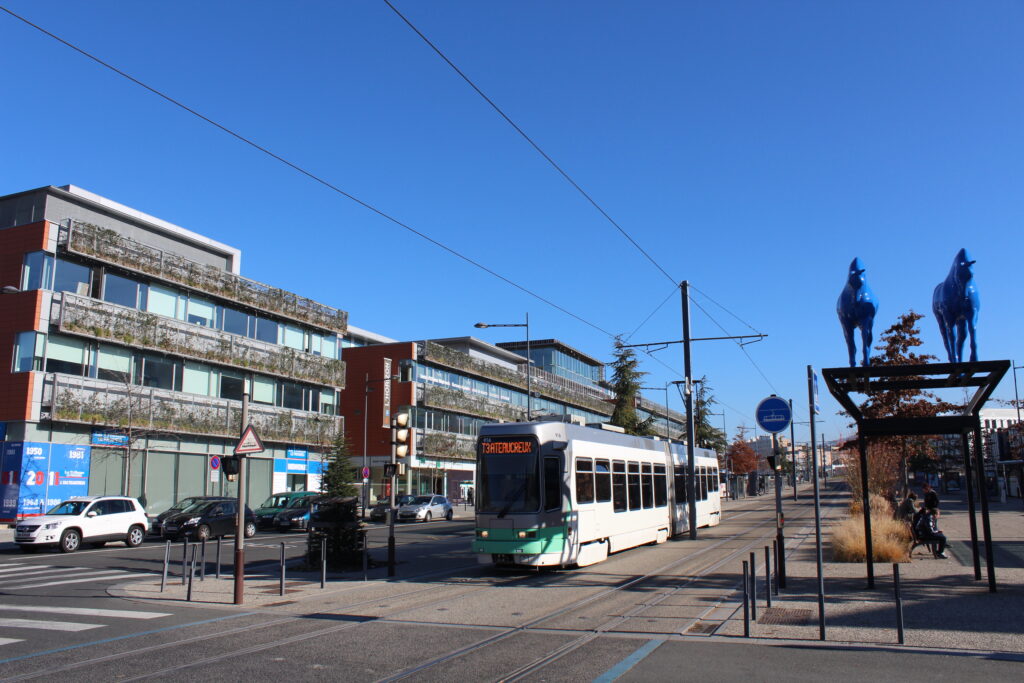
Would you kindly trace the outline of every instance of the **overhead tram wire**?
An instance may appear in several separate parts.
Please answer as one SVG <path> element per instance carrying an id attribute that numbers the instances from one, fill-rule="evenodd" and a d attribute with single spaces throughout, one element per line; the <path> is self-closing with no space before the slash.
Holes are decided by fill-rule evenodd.
<path id="1" fill-rule="evenodd" d="M 678 290 L 678 285 L 675 285 L 664 300 L 628 335 L 624 338 L 628 341 L 667 303 L 667 302 L 674 297 Z"/>
<path id="2" fill-rule="evenodd" d="M 779 394 L 778 390 L 768 378 L 760 367 L 749 354 L 745 348 L 745 344 L 737 340 L 736 344 L 760 375 L 770 387 L 774 393 Z M 702 306 L 691 297 L 691 302 L 707 316 L 724 334 L 729 335 L 729 332 Z M 754 331 L 757 332 L 756 328 Z"/>
<path id="3" fill-rule="evenodd" d="M 759 334 L 759 330 L 758 330 L 723 305 L 718 302 L 705 292 L 691 283 L 690 288 L 695 290 L 710 301 L 744 325 L 753 331 Z"/>
<path id="4" fill-rule="evenodd" d="M 366 202 L 334 185 L 328 181 L 275 153 L 166 94 L 27 19 L 0 4 L 0 10 L 62 44 L 96 63 L 194 116 L 312 180 L 445 251 L 549 306 L 612 338 L 616 336 L 611 333 L 542 296 L 504 276 Z"/>
<path id="5" fill-rule="evenodd" d="M 616 221 L 560 166 L 489 97 L 421 31 L 388 0 L 382 1 L 444 61 L 525 140 L 574 188 L 652 264 L 667 278 L 678 287 L 678 280 L 674 278 Z"/>

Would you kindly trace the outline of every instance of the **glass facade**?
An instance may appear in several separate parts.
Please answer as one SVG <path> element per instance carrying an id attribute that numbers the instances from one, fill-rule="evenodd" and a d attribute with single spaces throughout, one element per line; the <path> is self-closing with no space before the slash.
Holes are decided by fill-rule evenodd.
<path id="1" fill-rule="evenodd" d="M 601 366 L 592 364 L 551 347 L 534 348 L 530 349 L 530 359 L 533 360 L 535 366 L 543 370 L 578 383 L 590 386 L 597 386 L 601 378 Z M 525 357 L 525 349 L 513 349 L 514 352 Z"/>

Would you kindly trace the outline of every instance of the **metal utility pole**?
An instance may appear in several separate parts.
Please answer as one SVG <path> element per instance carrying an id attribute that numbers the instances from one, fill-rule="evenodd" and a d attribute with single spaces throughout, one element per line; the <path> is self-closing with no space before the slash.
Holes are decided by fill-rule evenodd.
<path id="1" fill-rule="evenodd" d="M 245 539 L 246 481 L 246 466 L 245 457 L 239 456 L 236 526 L 235 533 L 234 566 L 234 605 L 243 605 L 244 597 L 245 549 Z M 248 424 L 249 394 L 247 390 L 243 392 L 240 436 L 244 434 Z"/>
<path id="2" fill-rule="evenodd" d="M 810 433 L 815 522 L 816 555 L 818 590 L 819 638 L 823 642 L 826 638 L 822 550 L 820 504 L 820 498 L 818 476 L 818 465 L 816 447 L 816 422 L 815 417 L 817 410 L 814 382 L 814 374 L 811 366 L 807 366 Z M 822 444 L 824 447 L 824 435 L 822 435 Z"/>
<path id="3" fill-rule="evenodd" d="M 687 435 L 687 482 L 689 536 L 691 540 L 697 539 L 697 530 L 695 458 L 695 433 L 692 388 L 691 344 L 690 327 L 689 292 L 689 283 L 685 279 L 680 285 L 681 291 L 683 344 L 684 356 L 685 404 Z"/>
<path id="4" fill-rule="evenodd" d="M 396 555 L 395 550 L 395 519 L 397 512 L 395 507 L 397 483 L 396 479 L 397 471 L 396 442 L 395 438 L 396 424 L 392 416 L 391 425 L 391 445 L 390 474 L 389 478 L 390 484 L 390 497 L 388 521 L 388 564 L 387 577 L 395 576 Z"/>
<path id="5" fill-rule="evenodd" d="M 798 500 L 797 483 L 796 451 L 795 446 L 795 420 L 791 419 L 790 424 L 791 438 L 790 451 L 791 455 L 790 464 L 792 472 L 791 476 L 793 491 L 793 501 Z M 789 398 L 790 413 L 795 417 L 793 410 L 793 401 Z"/>

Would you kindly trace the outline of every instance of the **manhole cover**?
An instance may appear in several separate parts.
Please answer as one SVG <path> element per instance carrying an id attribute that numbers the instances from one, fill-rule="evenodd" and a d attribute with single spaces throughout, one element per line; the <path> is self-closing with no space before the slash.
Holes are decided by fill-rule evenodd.
<path id="1" fill-rule="evenodd" d="M 812 611 L 808 609 L 767 608 L 763 610 L 759 616 L 758 622 L 762 624 L 789 625 L 804 625 L 811 619 Z"/>
<path id="2" fill-rule="evenodd" d="M 700 634 L 712 634 L 721 624 L 717 622 L 698 622 L 693 624 L 687 629 L 687 633 Z"/>

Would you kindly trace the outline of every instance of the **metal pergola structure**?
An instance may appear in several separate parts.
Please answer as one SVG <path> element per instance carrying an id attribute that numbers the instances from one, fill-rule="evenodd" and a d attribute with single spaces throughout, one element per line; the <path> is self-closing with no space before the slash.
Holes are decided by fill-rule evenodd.
<path id="1" fill-rule="evenodd" d="M 866 547 L 866 561 L 868 588 L 874 588 L 873 554 L 868 486 L 867 441 L 869 437 L 960 434 L 967 484 L 970 528 L 975 579 L 982 580 L 977 533 L 972 469 L 979 471 L 979 491 L 989 590 L 995 593 L 996 585 L 987 491 L 984 482 L 984 463 L 982 449 L 980 411 L 1010 367 L 1010 360 L 951 363 L 833 368 L 821 370 L 828 389 L 857 424 Z M 869 418 L 864 416 L 851 394 L 868 395 L 888 391 L 911 390 L 931 390 L 945 388 L 975 388 L 974 393 L 959 414 L 922 417 L 899 417 Z M 969 438 L 972 434 L 974 447 L 974 469 L 971 462 Z"/>

